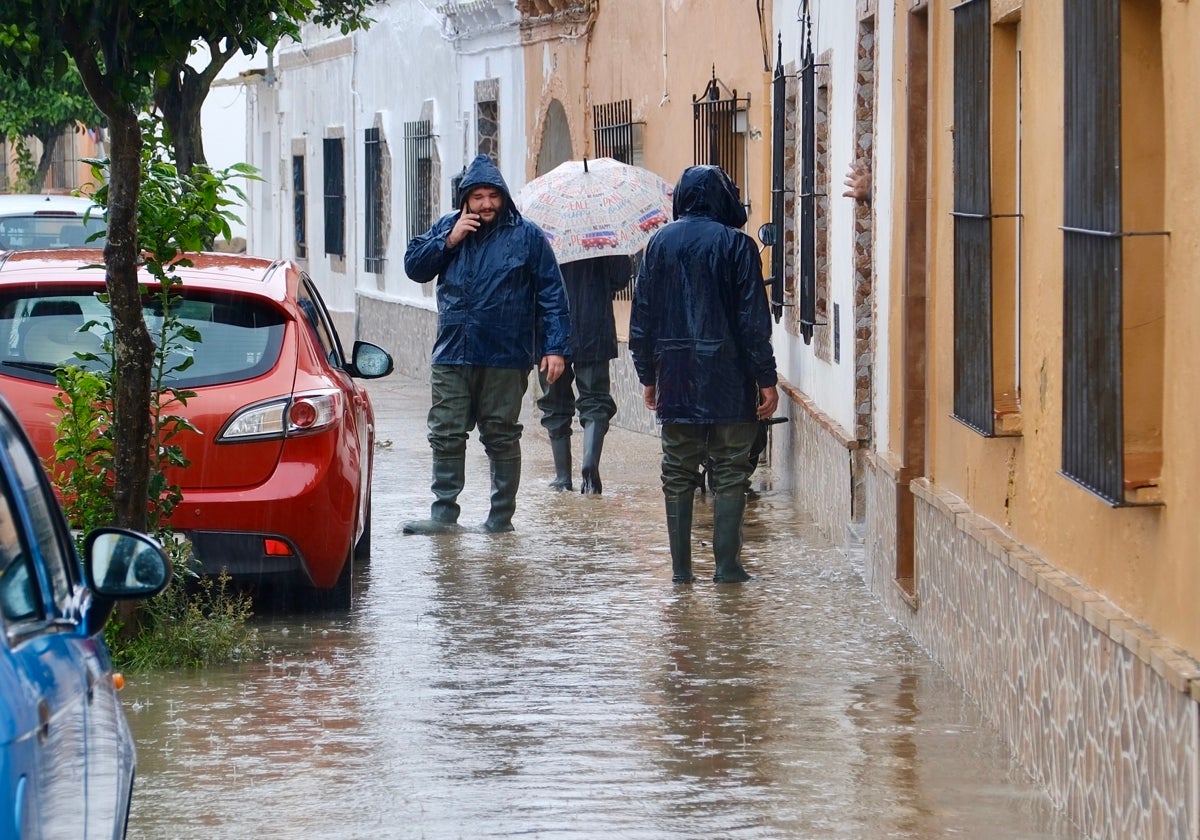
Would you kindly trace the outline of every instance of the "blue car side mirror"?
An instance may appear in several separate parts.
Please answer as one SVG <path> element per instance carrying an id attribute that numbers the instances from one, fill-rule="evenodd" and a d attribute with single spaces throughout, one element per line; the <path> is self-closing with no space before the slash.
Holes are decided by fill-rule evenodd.
<path id="1" fill-rule="evenodd" d="M 89 586 L 95 595 L 105 599 L 116 600 L 148 598 L 161 592 L 171 579 L 170 563 L 160 543 L 147 535 L 124 529 L 106 527 L 97 529 L 88 535 L 85 544 L 85 566 Z"/>

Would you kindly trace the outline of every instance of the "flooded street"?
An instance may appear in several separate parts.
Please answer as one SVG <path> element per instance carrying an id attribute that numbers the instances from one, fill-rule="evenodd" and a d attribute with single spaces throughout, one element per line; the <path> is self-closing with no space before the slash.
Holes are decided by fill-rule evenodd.
<path id="1" fill-rule="evenodd" d="M 265 661 L 207 671 L 131 674 L 122 697 L 139 746 L 130 838 L 775 838 L 1075 838 L 1081 836 L 1017 768 L 970 702 L 886 615 L 862 585 L 855 559 L 821 542 L 787 493 L 770 490 L 769 470 L 756 475 L 757 492 L 748 505 L 743 563 L 756 580 L 742 586 L 714 586 L 708 541 L 695 549 L 698 583 L 673 587 L 659 484 L 657 438 L 613 429 L 605 444 L 603 497 L 556 493 L 546 486 L 553 473 L 546 435 L 527 411 L 523 479 L 513 535 L 403 536 L 402 522 L 427 516 L 429 459 L 424 423 L 428 385 L 395 376 L 370 385 L 378 416 L 372 561 L 359 575 L 355 605 L 349 616 L 262 615 L 258 626 L 272 653 Z M 486 516 L 486 458 L 472 435 L 462 522 L 475 525 Z M 696 507 L 696 537 L 711 531 L 711 502 L 700 498 Z"/>

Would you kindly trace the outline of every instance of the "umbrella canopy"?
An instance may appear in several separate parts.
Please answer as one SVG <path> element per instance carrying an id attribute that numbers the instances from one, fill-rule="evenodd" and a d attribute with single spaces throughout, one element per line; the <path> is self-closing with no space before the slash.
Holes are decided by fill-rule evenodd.
<path id="1" fill-rule="evenodd" d="M 659 176 L 643 168 L 625 164 L 611 158 L 599 158 L 594 160 L 568 161 L 527 183 L 516 198 L 521 214 L 543 228 L 559 262 L 564 263 L 605 255 L 632 255 L 644 246 L 656 228 L 670 221 L 672 209 L 672 186 Z"/>

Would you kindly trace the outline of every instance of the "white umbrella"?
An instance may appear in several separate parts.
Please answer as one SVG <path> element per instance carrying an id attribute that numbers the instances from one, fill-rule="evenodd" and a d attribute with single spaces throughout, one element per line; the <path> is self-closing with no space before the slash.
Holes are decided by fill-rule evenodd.
<path id="1" fill-rule="evenodd" d="M 672 186 L 656 174 L 644 168 L 625 164 L 611 158 L 600 158 L 593 160 L 567 161 L 526 184 L 517 197 L 517 204 L 522 214 L 544 230 L 559 262 L 564 263 L 605 255 L 632 255 L 642 248 L 656 229 L 670 221 L 672 209 Z"/>

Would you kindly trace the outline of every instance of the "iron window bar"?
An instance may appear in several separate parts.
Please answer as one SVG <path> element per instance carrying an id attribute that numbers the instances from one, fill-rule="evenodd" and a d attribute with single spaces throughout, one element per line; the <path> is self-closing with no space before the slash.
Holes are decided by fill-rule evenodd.
<path id="1" fill-rule="evenodd" d="M 345 257 L 345 211 L 346 203 L 345 192 L 343 140 L 339 137 L 329 137 L 323 139 L 324 193 L 324 237 L 324 254 Z"/>
<path id="2" fill-rule="evenodd" d="M 376 126 L 364 130 L 364 194 L 366 209 L 364 223 L 364 271 L 371 273 L 379 273 L 383 271 L 385 255 L 383 212 L 383 148 L 380 129 Z"/>
<path id="3" fill-rule="evenodd" d="M 425 232 L 433 223 L 432 163 L 434 140 L 429 119 L 404 122 L 405 155 L 407 236 L 409 240 Z M 456 188 L 453 194 L 457 195 Z"/>
<path id="4" fill-rule="evenodd" d="M 305 167 L 305 155 L 292 155 L 293 219 L 293 233 L 295 252 L 298 259 L 307 259 L 307 231 L 306 208 Z"/>
<path id="5" fill-rule="evenodd" d="M 593 134 L 596 153 L 596 157 L 610 157 L 623 163 L 640 166 L 641 160 L 642 130 L 644 123 L 633 119 L 631 98 L 593 106 Z"/>
<path id="6" fill-rule="evenodd" d="M 692 96 L 694 163 L 720 166 L 739 189 L 743 205 L 749 213 L 752 206 L 748 198 L 748 152 L 745 136 L 748 127 L 750 96 L 739 97 L 737 91 L 726 88 L 716 75 L 714 64 L 711 79 L 700 97 Z M 722 98 L 722 93 L 728 93 L 728 98 Z"/>
<path id="7" fill-rule="evenodd" d="M 801 57 L 801 156 L 800 223 L 799 286 L 800 296 L 798 318 L 798 330 L 805 344 L 811 344 L 816 326 L 816 274 L 815 257 L 816 235 L 816 201 L 815 188 L 816 166 L 816 62 L 812 42 L 812 18 L 808 0 L 804 1 L 802 13 L 802 24 L 804 31 L 804 41 Z"/>

